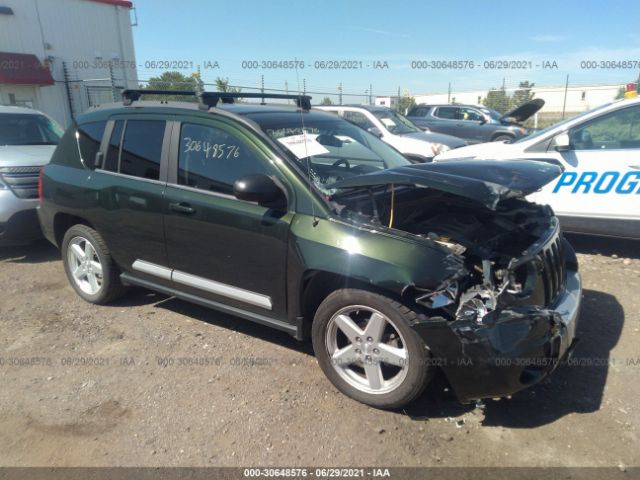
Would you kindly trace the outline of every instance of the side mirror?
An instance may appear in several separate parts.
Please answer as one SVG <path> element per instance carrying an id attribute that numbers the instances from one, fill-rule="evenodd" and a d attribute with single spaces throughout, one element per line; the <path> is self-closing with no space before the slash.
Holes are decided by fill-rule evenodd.
<path id="1" fill-rule="evenodd" d="M 562 133 L 557 135 L 553 138 L 552 146 L 555 150 L 560 152 L 567 151 L 571 149 L 571 143 L 569 135 L 566 133 Z"/>
<path id="2" fill-rule="evenodd" d="M 379 128 L 375 127 L 371 127 L 367 129 L 368 132 L 378 137 L 379 138 L 381 138 L 383 135 L 382 131 Z"/>
<path id="3" fill-rule="evenodd" d="M 247 175 L 235 181 L 233 187 L 233 192 L 236 198 L 251 202 L 256 202 L 260 205 L 270 208 L 279 209 L 286 209 L 287 203 L 285 193 L 276 183 L 272 178 L 264 174 L 258 174 L 256 175 Z"/>
<path id="4" fill-rule="evenodd" d="M 482 125 L 488 122 L 487 118 L 483 116 L 479 121 L 479 124 Z"/>

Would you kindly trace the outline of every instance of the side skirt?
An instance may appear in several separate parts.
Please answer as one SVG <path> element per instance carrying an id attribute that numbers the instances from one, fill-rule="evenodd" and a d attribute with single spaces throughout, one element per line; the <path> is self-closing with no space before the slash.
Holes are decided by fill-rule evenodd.
<path id="1" fill-rule="evenodd" d="M 301 321 L 296 325 L 292 325 L 284 321 L 240 309 L 194 295 L 172 288 L 149 281 L 140 279 L 128 273 L 122 273 L 120 276 L 122 282 L 127 285 L 133 285 L 138 286 L 152 290 L 190 302 L 236 316 L 286 332 L 298 339 L 302 339 L 302 334 Z"/>

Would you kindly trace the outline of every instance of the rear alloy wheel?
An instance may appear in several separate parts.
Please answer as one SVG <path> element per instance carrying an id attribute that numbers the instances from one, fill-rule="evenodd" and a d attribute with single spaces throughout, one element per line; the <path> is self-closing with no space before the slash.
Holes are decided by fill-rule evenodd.
<path id="1" fill-rule="evenodd" d="M 119 271 L 114 263 L 102 238 L 96 231 L 84 225 L 75 225 L 67 231 L 62 243 L 62 255 L 66 274 L 71 284 L 78 294 L 85 300 L 92 303 L 103 304 L 121 295 L 124 289 L 119 279 Z"/>
<path id="2" fill-rule="evenodd" d="M 410 322 L 415 320 L 415 312 L 386 297 L 365 291 L 346 289 L 332 293 L 320 306 L 313 324 L 312 335 L 315 353 L 321 367 L 330 380 L 344 393 L 364 403 L 381 408 L 398 408 L 408 403 L 419 395 L 427 384 L 430 371 L 427 364 L 428 354 L 424 343 L 410 326 Z"/>

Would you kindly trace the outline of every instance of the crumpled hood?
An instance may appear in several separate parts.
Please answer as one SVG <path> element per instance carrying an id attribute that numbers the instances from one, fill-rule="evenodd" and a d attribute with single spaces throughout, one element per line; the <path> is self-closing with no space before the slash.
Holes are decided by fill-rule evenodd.
<path id="1" fill-rule="evenodd" d="M 432 132 L 415 132 L 399 135 L 404 138 L 409 138 L 434 143 L 438 143 L 446 145 L 451 148 L 457 148 L 466 145 L 465 141 L 457 137 L 449 135 Z"/>
<path id="2" fill-rule="evenodd" d="M 538 190 L 561 174 L 563 169 L 560 165 L 532 160 L 503 161 L 462 159 L 458 161 L 409 165 L 388 169 L 343 180 L 327 186 L 331 189 L 343 189 L 391 184 L 400 185 L 410 185 L 431 188 L 477 201 L 494 210 L 500 200 L 518 197 L 524 197 Z"/>
<path id="3" fill-rule="evenodd" d="M 0 167 L 34 167 L 43 166 L 49 163 L 49 162 L 57 145 L 5 145 L 0 147 Z"/>

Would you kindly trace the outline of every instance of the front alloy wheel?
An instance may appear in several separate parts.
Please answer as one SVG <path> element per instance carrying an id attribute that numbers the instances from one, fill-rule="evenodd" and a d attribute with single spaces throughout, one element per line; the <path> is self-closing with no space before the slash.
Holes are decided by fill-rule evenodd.
<path id="1" fill-rule="evenodd" d="M 380 408 L 400 408 L 415 399 L 423 390 L 429 381 L 432 371 L 428 364 L 429 352 L 424 342 L 411 326 L 418 320 L 414 311 L 392 299 L 369 291 L 353 289 L 342 289 L 332 292 L 319 306 L 312 325 L 312 338 L 315 355 L 322 370 L 332 383 L 345 394 L 363 403 Z"/>
<path id="2" fill-rule="evenodd" d="M 401 334 L 388 317 L 373 308 L 360 305 L 346 307 L 340 310 L 330 319 L 326 334 L 326 345 L 334 369 L 348 384 L 357 389 L 370 394 L 379 394 L 393 391 L 406 378 L 409 354 Z"/>

